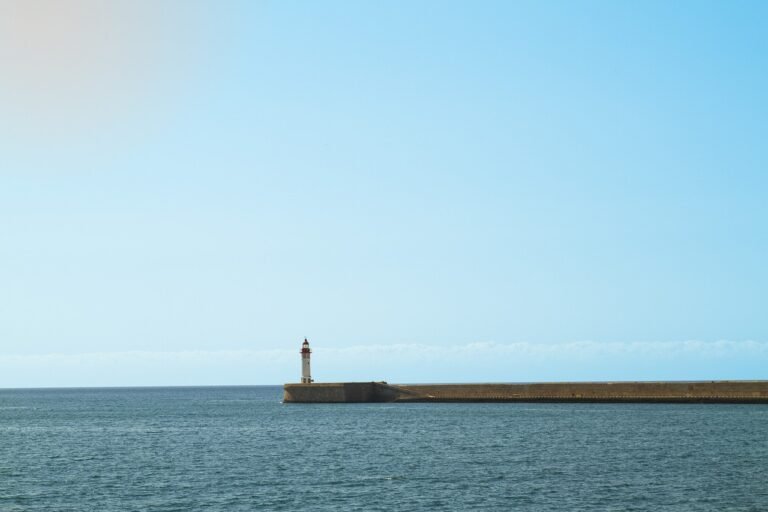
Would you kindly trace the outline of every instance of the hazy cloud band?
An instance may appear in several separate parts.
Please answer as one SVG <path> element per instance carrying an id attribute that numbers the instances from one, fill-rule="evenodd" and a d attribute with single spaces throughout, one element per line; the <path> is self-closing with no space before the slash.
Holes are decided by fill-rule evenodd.
<path id="1" fill-rule="evenodd" d="M 726 341 L 690 341 L 604 343 L 587 341 L 551 344 L 521 342 L 511 343 L 480 342 L 445 346 L 418 344 L 365 345 L 345 347 L 315 347 L 313 357 L 313 374 L 317 380 L 387 380 L 393 382 L 429 382 L 581 380 L 692 379 L 765 378 L 768 359 L 768 341 Z M 298 349 L 265 350 L 175 351 L 142 351 L 0 355 L 0 387 L 155 385 L 277 384 L 296 380 L 299 364 Z M 744 376 L 744 368 L 751 372 Z"/>

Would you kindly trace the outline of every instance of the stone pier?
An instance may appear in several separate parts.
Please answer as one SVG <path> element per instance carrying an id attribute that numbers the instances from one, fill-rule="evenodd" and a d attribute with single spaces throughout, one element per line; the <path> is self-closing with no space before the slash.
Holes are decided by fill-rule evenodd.
<path id="1" fill-rule="evenodd" d="M 380 402 L 606 402 L 691 403 L 768 403 L 768 381 L 670 381 L 648 382 L 573 382 L 551 383 L 475 384 L 407 384 L 391 385 L 384 382 L 369 382 L 284 384 L 284 403 L 357 403 Z"/>

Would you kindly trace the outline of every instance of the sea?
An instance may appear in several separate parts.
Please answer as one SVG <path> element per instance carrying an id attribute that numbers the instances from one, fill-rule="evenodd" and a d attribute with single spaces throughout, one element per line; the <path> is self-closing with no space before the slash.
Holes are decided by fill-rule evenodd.
<path id="1" fill-rule="evenodd" d="M 102 512 L 119 511 L 447 511 L 768 511 L 768 405 L 479 403 L 283 404 L 281 386 L 197 387 L 0 390 L 0 511 Z"/>

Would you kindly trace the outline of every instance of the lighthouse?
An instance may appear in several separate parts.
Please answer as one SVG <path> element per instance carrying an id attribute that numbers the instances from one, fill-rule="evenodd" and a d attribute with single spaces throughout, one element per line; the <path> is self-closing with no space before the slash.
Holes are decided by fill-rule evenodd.
<path id="1" fill-rule="evenodd" d="M 302 363 L 302 372 L 301 383 L 306 384 L 312 383 L 313 381 L 311 377 L 310 366 L 310 357 L 311 351 L 309 347 L 309 343 L 306 337 L 303 343 L 301 351 Z"/>

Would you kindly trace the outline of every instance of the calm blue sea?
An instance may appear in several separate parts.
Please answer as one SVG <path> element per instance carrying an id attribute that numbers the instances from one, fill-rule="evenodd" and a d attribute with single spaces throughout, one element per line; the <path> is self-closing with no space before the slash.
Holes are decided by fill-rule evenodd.
<path id="1" fill-rule="evenodd" d="M 281 404 L 281 387 L 203 387 L 183 388 L 0 390 L 0 511 L 264 511 L 268 510 L 359 511 L 497 510 L 534 511 L 768 511 L 768 405 L 587 404 L 373 404 L 317 405 Z"/>

